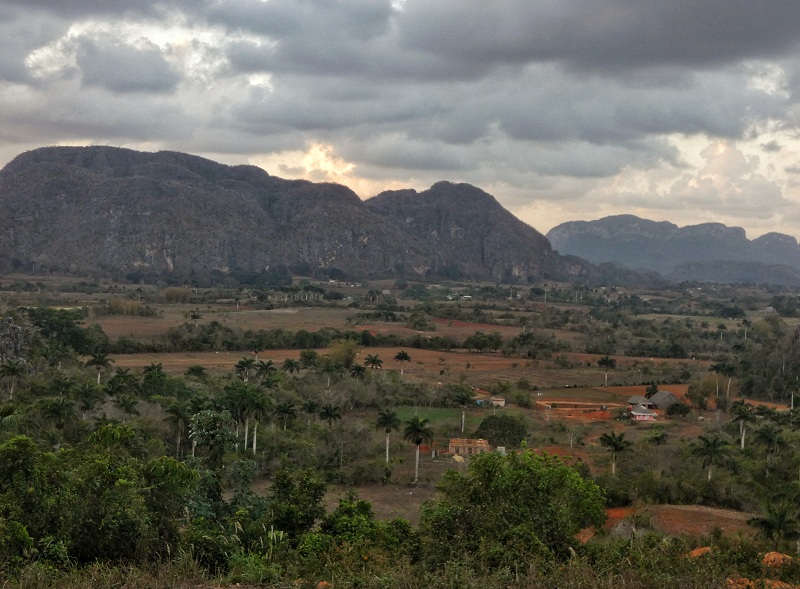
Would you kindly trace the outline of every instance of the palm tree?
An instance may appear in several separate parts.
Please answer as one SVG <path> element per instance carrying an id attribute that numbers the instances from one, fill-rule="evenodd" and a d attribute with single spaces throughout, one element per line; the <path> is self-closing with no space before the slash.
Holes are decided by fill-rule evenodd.
<path id="1" fill-rule="evenodd" d="M 0 378 L 8 381 L 9 385 L 9 400 L 13 400 L 15 385 L 19 378 L 25 374 L 25 367 L 23 361 L 16 359 L 11 359 L 0 364 Z"/>
<path id="2" fill-rule="evenodd" d="M 719 398 L 719 375 L 724 373 L 725 367 L 725 362 L 718 362 L 713 364 L 708 367 L 709 372 L 713 372 L 715 374 L 716 394 L 716 398 Z"/>
<path id="3" fill-rule="evenodd" d="M 782 540 L 797 539 L 800 531 L 800 523 L 796 505 L 791 505 L 783 502 L 776 504 L 767 504 L 764 515 L 751 518 L 747 523 L 760 529 L 762 533 L 766 538 L 775 542 L 774 549 L 778 551 Z"/>
<path id="4" fill-rule="evenodd" d="M 713 467 L 721 465 L 727 460 L 730 454 L 728 442 L 718 436 L 700 436 L 698 439 L 698 444 L 693 447 L 691 451 L 694 458 L 701 458 L 703 468 L 708 467 L 708 481 L 711 481 Z"/>
<path id="5" fill-rule="evenodd" d="M 75 424 L 76 420 L 75 405 L 74 401 L 70 400 L 62 396 L 57 398 L 51 398 L 44 400 L 42 407 L 42 414 L 46 421 L 52 423 L 55 428 L 59 430 L 63 430 Z"/>
<path id="6" fill-rule="evenodd" d="M 272 390 L 279 387 L 283 380 L 283 375 L 276 370 L 267 374 L 265 378 L 260 382 L 261 386 L 268 390 Z"/>
<path id="7" fill-rule="evenodd" d="M 364 365 L 372 369 L 378 369 L 382 368 L 383 361 L 380 359 L 378 354 L 370 354 L 365 357 Z"/>
<path id="8" fill-rule="evenodd" d="M 13 403 L 6 403 L 0 406 L 0 432 L 10 429 L 16 426 L 22 413 L 20 407 Z"/>
<path id="9" fill-rule="evenodd" d="M 769 423 L 756 430 L 754 435 L 756 442 L 764 446 L 766 450 L 766 473 L 768 476 L 771 465 L 772 455 L 777 453 L 780 448 L 786 445 L 786 441 L 783 437 L 781 429 L 775 424 Z"/>
<path id="10" fill-rule="evenodd" d="M 248 448 L 249 438 L 249 419 L 258 397 L 262 396 L 256 387 L 247 384 L 243 382 L 234 382 L 227 386 L 223 398 L 223 402 L 234 418 L 236 422 L 236 437 L 239 438 L 239 429 L 243 424 L 244 432 L 244 448 Z"/>
<path id="11" fill-rule="evenodd" d="M 619 434 L 615 432 L 611 431 L 600 436 L 599 440 L 602 445 L 606 447 L 611 454 L 612 476 L 614 476 L 616 472 L 616 461 L 619 454 L 630 449 L 632 446 L 632 442 L 625 440 L 625 433 Z"/>
<path id="12" fill-rule="evenodd" d="M 94 354 L 91 357 L 86 363 L 87 367 L 97 367 L 97 384 L 100 384 L 101 380 L 101 371 L 110 369 L 113 362 L 104 351 L 99 351 Z"/>
<path id="13" fill-rule="evenodd" d="M 401 350 L 394 356 L 394 360 L 400 363 L 401 369 L 400 374 L 401 380 L 403 376 L 403 367 L 405 362 L 410 362 L 411 358 L 409 354 L 405 351 Z"/>
<path id="14" fill-rule="evenodd" d="M 134 415 L 139 415 L 139 412 L 137 408 L 138 401 L 135 396 L 129 393 L 125 393 L 115 397 L 113 400 L 114 405 L 124 413 L 129 418 Z"/>
<path id="15" fill-rule="evenodd" d="M 723 323 L 718 323 L 717 328 L 720 338 L 720 340 L 722 340 L 723 332 L 727 330 L 727 326 Z"/>
<path id="16" fill-rule="evenodd" d="M 297 410 L 294 403 L 291 401 L 285 401 L 278 404 L 275 408 L 275 412 L 283 421 L 283 430 L 286 430 L 288 421 L 297 417 Z"/>
<path id="17" fill-rule="evenodd" d="M 107 393 L 112 396 L 123 394 L 137 395 L 140 391 L 140 383 L 136 375 L 131 373 L 130 369 L 117 368 L 113 376 L 108 381 L 105 388 Z"/>
<path id="18" fill-rule="evenodd" d="M 307 427 L 310 427 L 312 417 L 317 415 L 319 411 L 319 404 L 315 400 L 311 399 L 307 399 L 302 403 L 301 408 L 303 412 L 307 414 L 308 418 Z"/>
<path id="19" fill-rule="evenodd" d="M 349 372 L 351 377 L 358 380 L 362 380 L 365 378 L 366 370 L 365 366 L 357 364 L 353 364 L 351 367 Z"/>
<path id="20" fill-rule="evenodd" d="M 252 441 L 252 450 L 254 455 L 256 455 L 257 449 L 257 440 L 259 422 L 268 420 L 270 416 L 272 408 L 272 400 L 259 392 L 252 400 L 251 413 L 254 423 Z"/>
<path id="21" fill-rule="evenodd" d="M 327 388 L 330 389 L 331 377 L 341 375 L 344 369 L 342 364 L 325 359 L 327 360 L 318 364 L 317 369 L 319 372 L 327 377 Z"/>
<path id="22" fill-rule="evenodd" d="M 321 407 L 319 414 L 320 419 L 328 422 L 329 427 L 333 427 L 332 426 L 333 421 L 341 420 L 342 417 L 340 407 L 330 404 L 326 404 Z"/>
<path id="23" fill-rule="evenodd" d="M 265 378 L 270 375 L 274 373 L 278 370 L 273 361 L 269 360 L 265 361 L 261 360 L 261 361 L 256 362 L 255 367 L 256 372 L 255 374 L 256 378 Z"/>
<path id="24" fill-rule="evenodd" d="M 82 418 L 86 419 L 87 412 L 92 412 L 103 399 L 105 394 L 101 387 L 92 382 L 87 382 L 74 389 L 74 396 L 79 403 L 82 414 Z"/>
<path id="25" fill-rule="evenodd" d="M 182 441 L 182 437 L 188 426 L 190 418 L 190 413 L 188 404 L 173 400 L 164 410 L 166 416 L 163 420 L 169 423 L 174 427 L 176 436 L 176 457 L 180 458 Z"/>
<path id="26" fill-rule="evenodd" d="M 197 328 L 198 326 L 198 321 L 203 318 L 203 316 L 198 310 L 194 310 L 189 313 L 189 317 L 194 323 L 194 327 Z"/>
<path id="27" fill-rule="evenodd" d="M 419 470 L 420 446 L 424 443 L 431 443 L 433 438 L 433 434 L 429 426 L 430 422 L 427 418 L 423 418 L 415 416 L 405 422 L 405 427 L 403 431 L 403 438 L 416 446 L 415 463 L 415 470 L 414 483 L 417 483 Z"/>
<path id="28" fill-rule="evenodd" d="M 386 464 L 389 464 L 390 456 L 389 457 L 390 445 L 390 435 L 392 431 L 398 430 L 402 422 L 396 412 L 388 409 L 380 410 L 376 422 L 376 430 L 382 430 L 386 433 L 385 450 L 385 456 Z"/>
<path id="29" fill-rule="evenodd" d="M 746 424 L 755 422 L 755 415 L 753 410 L 753 406 L 742 401 L 731 406 L 731 411 L 735 416 L 733 421 L 739 423 L 740 435 L 740 446 L 741 450 L 745 450 Z"/>
<path id="30" fill-rule="evenodd" d="M 606 355 L 597 360 L 597 365 L 600 367 L 605 369 L 605 373 L 604 386 L 608 386 L 608 373 L 609 369 L 614 369 L 616 366 L 616 360 Z"/>
<path id="31" fill-rule="evenodd" d="M 256 363 L 255 359 L 246 357 L 237 362 L 234 368 L 235 372 L 240 376 L 245 383 L 248 382 L 250 376 L 255 367 Z"/>
<path id="32" fill-rule="evenodd" d="M 748 319 L 744 318 L 741 322 L 741 326 L 743 327 L 744 331 L 744 339 L 746 342 L 747 338 L 747 334 L 748 328 L 753 325 L 752 324 Z"/>
<path id="33" fill-rule="evenodd" d="M 295 374 L 300 372 L 301 366 L 299 360 L 287 358 L 282 362 L 281 369 L 288 374 Z"/>
<path id="34" fill-rule="evenodd" d="M 721 373 L 728 378 L 726 389 L 726 400 L 729 400 L 730 396 L 730 390 L 731 386 L 732 378 L 736 373 L 736 366 L 732 363 L 727 361 L 722 363 L 721 369 Z"/>

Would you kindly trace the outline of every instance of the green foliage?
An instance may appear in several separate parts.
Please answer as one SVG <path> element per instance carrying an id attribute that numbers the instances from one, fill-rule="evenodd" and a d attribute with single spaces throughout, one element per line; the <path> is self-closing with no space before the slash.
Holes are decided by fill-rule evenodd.
<path id="1" fill-rule="evenodd" d="M 478 428 L 473 435 L 474 437 L 488 440 L 491 446 L 503 446 L 507 448 L 519 448 L 523 442 L 527 439 L 527 428 L 525 422 L 524 417 L 516 415 L 502 413 L 498 414 L 489 415 L 482 420 Z"/>
<path id="2" fill-rule="evenodd" d="M 691 411 L 690 407 L 682 403 L 676 403 L 669 406 L 666 411 L 667 416 L 672 417 L 682 417 L 688 415 Z"/>
<path id="3" fill-rule="evenodd" d="M 83 321 L 83 314 L 81 310 L 56 309 L 45 307 L 28 307 L 26 311 L 31 321 L 39 330 L 43 336 L 73 350 L 78 354 L 85 355 L 91 354 L 95 350 L 105 347 L 108 343 L 108 339 L 98 326 L 93 326 L 89 329 L 84 329 L 82 325 Z"/>
<path id="4" fill-rule="evenodd" d="M 326 489 L 326 485 L 324 481 L 309 471 L 292 474 L 288 469 L 282 469 L 276 473 L 269 497 L 272 523 L 275 529 L 287 533 L 290 539 L 295 540 L 301 535 L 309 531 L 313 526 L 324 514 L 324 508 L 322 502 Z"/>
<path id="5" fill-rule="evenodd" d="M 526 451 L 503 456 L 495 452 L 473 457 L 466 475 L 451 470 L 445 473 L 439 485 L 440 498 L 423 505 L 420 532 L 425 559 L 432 563 L 462 560 L 467 555 L 474 555 L 482 567 L 493 568 L 540 558 L 565 557 L 576 543 L 575 534 L 586 525 L 600 525 L 604 519 L 604 495 L 596 484 L 581 477 L 578 471 L 554 457 Z"/>
<path id="6" fill-rule="evenodd" d="M 74 559 L 80 562 L 89 562 L 98 559 L 120 562 L 151 559 L 157 552 L 175 545 L 184 508 L 184 498 L 194 477 L 183 466 L 165 459 L 146 465 L 131 456 L 121 444 L 90 442 L 72 450 L 53 453 L 39 451 L 33 441 L 24 437 L 15 437 L 0 446 L 0 502 L 5 526 L 14 540 L 4 549 L 20 551 L 29 544 L 20 530 L 25 530 L 32 541 L 49 546 L 49 552 L 60 560 Z"/>
<path id="7" fill-rule="evenodd" d="M 208 468 L 215 472 L 219 472 L 222 467 L 223 458 L 226 451 L 234 445 L 235 435 L 231 429 L 231 414 L 227 411 L 220 412 L 209 410 L 203 410 L 191 417 L 189 427 L 189 436 L 192 441 L 197 444 L 198 449 L 206 449 Z"/>

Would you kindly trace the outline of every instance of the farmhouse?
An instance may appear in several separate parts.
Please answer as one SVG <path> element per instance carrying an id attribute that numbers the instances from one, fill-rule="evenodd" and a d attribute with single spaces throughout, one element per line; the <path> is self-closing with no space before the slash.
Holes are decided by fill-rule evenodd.
<path id="1" fill-rule="evenodd" d="M 482 439 L 452 438 L 449 442 L 448 451 L 450 455 L 469 456 L 491 452 L 491 447 L 486 439 Z"/>
<path id="2" fill-rule="evenodd" d="M 664 390 L 660 390 L 650 397 L 650 401 L 655 408 L 662 410 L 668 409 L 671 405 L 680 404 L 682 403 L 680 399 L 671 392 Z"/>
<path id="3" fill-rule="evenodd" d="M 656 417 L 656 413 L 647 408 L 640 405 L 635 405 L 630 408 L 629 411 L 633 420 L 638 421 L 654 421 Z"/>
<path id="4" fill-rule="evenodd" d="M 654 406 L 652 402 L 646 396 L 635 395 L 630 397 L 627 401 L 628 404 L 632 406 L 640 405 L 643 407 L 650 409 Z"/>

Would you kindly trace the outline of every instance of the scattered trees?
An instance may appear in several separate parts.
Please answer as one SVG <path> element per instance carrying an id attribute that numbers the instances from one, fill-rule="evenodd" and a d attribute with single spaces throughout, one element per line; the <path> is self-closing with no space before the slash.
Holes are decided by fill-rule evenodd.
<path id="1" fill-rule="evenodd" d="M 385 409 L 380 411 L 379 411 L 376 423 L 376 429 L 384 431 L 386 435 L 385 446 L 385 460 L 387 465 L 389 464 L 390 454 L 390 435 L 392 431 L 398 430 L 402 422 L 396 412 L 389 409 Z"/>
<path id="2" fill-rule="evenodd" d="M 415 466 L 414 483 L 418 483 L 419 473 L 420 446 L 424 443 L 430 443 L 433 438 L 433 434 L 430 428 L 430 423 L 429 419 L 415 416 L 405 422 L 405 426 L 403 432 L 403 438 L 407 441 L 411 442 L 416 448 L 415 457 Z"/>
<path id="3" fill-rule="evenodd" d="M 729 446 L 725 440 L 718 436 L 700 436 L 691 451 L 693 456 L 702 460 L 702 464 L 703 468 L 708 468 L 707 481 L 712 481 L 712 470 L 714 466 L 719 466 L 725 463 L 728 459 L 730 455 Z"/>
<path id="4" fill-rule="evenodd" d="M 616 462 L 619 454 L 629 450 L 633 444 L 628 440 L 625 439 L 625 434 L 612 431 L 601 435 L 599 439 L 600 443 L 607 448 L 611 455 L 612 476 L 616 475 Z"/>

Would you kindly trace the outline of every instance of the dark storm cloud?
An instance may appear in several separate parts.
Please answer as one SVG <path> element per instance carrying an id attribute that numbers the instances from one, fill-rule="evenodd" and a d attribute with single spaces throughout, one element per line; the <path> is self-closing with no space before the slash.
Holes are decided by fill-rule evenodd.
<path id="1" fill-rule="evenodd" d="M 45 12 L 56 15 L 65 19 L 74 19 L 141 14 L 154 14 L 166 9 L 181 7 L 191 10 L 201 8 L 205 3 L 201 0 L 173 0 L 167 1 L 157 0 L 20 0 L 4 0 L 6 4 L 30 10 Z"/>
<path id="2" fill-rule="evenodd" d="M 216 3 L 205 13 L 210 22 L 223 25 L 234 30 L 240 30 L 284 40 L 302 39 L 311 44 L 336 39 L 363 42 L 386 32 L 393 10 L 388 0 L 289 0 L 279 1 L 243 0 L 228 0 Z"/>
<path id="3" fill-rule="evenodd" d="M 143 47 L 135 47 L 107 36 L 99 38 L 83 38 L 79 40 L 77 51 L 77 63 L 82 73 L 82 83 L 91 86 L 100 86 L 117 93 L 138 92 L 162 93 L 172 91 L 180 80 L 180 76 L 173 70 L 157 47 L 147 42 Z"/>
<path id="4" fill-rule="evenodd" d="M 756 3 L 719 0 L 615 0 L 600 2 L 585 0 L 546 0 L 533 5 L 527 0 L 478 0 L 470 2 L 447 0 L 432 2 L 414 0 L 407 3 L 399 18 L 401 32 L 405 46 L 424 48 L 431 53 L 444 54 L 455 60 L 502 63 L 557 60 L 582 69 L 616 70 L 660 65 L 705 66 L 727 63 L 743 59 L 774 56 L 796 46 L 800 38 L 800 3 L 783 0 L 766 0 Z"/>

